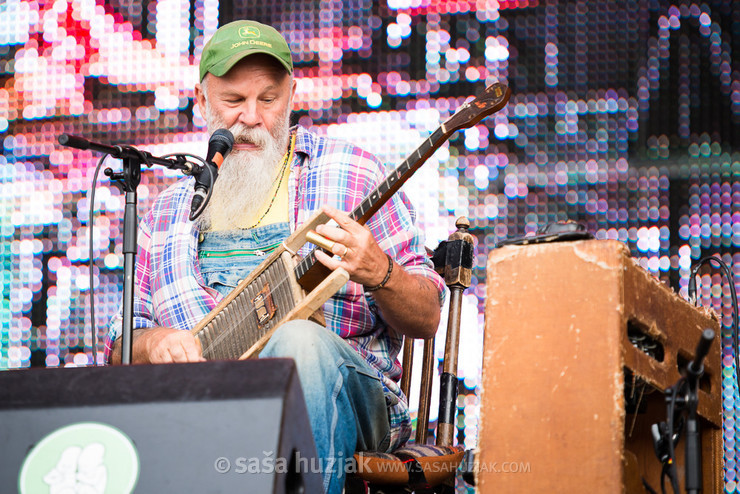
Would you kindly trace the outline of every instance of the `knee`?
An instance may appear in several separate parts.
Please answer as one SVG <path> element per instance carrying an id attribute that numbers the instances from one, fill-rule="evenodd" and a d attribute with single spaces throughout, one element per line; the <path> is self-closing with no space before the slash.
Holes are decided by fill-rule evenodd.
<path id="1" fill-rule="evenodd" d="M 335 339 L 339 337 L 322 326 L 312 322 L 303 320 L 295 320 L 287 323 L 278 328 L 260 354 L 260 358 L 291 358 L 295 363 L 297 372 L 303 388 L 306 399 L 310 401 L 310 397 L 316 395 L 321 396 L 325 399 L 325 393 L 333 388 L 326 383 L 335 382 L 338 377 L 343 359 L 341 353 L 337 351 L 337 343 Z"/>
<path id="2" fill-rule="evenodd" d="M 303 320 L 293 320 L 283 324 L 276 330 L 260 356 L 265 357 L 290 357 L 294 358 L 307 355 L 315 355 L 323 345 L 324 340 L 330 335 L 327 329 L 311 321 Z"/>

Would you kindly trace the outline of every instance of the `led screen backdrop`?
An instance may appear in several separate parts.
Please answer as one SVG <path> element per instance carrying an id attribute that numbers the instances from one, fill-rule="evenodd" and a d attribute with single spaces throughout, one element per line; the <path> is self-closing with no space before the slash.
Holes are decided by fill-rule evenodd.
<path id="1" fill-rule="evenodd" d="M 123 198 L 107 177 L 100 175 L 92 219 L 88 210 L 91 185 L 98 154 L 60 147 L 55 139 L 64 132 L 103 142 L 135 145 L 156 155 L 177 151 L 205 155 L 204 121 L 192 102 L 198 59 L 204 43 L 220 24 L 243 17 L 273 24 L 286 35 L 293 51 L 298 88 L 294 122 L 360 144 L 391 165 L 397 164 L 468 98 L 496 79 L 506 82 L 514 92 L 507 109 L 454 136 L 405 186 L 432 246 L 452 232 L 456 216 L 468 215 L 477 241 L 474 277 L 463 307 L 459 441 L 472 448 L 476 439 L 485 285 L 485 259 L 498 240 L 531 232 L 552 221 L 571 219 L 584 223 L 597 237 L 624 241 L 641 264 L 685 297 L 690 265 L 704 255 L 716 253 L 732 266 L 737 281 L 740 261 L 740 149 L 740 5 L 731 1 L 686 2 L 431 0 L 334 0 L 257 2 L 92 0 L 23 1 L 5 0 L 0 6 L 0 129 L 3 151 L 0 161 L 0 252 L 3 296 L 0 314 L 0 369 L 87 364 L 92 361 L 88 254 L 90 229 L 93 224 L 95 324 L 99 338 L 120 304 L 123 260 L 121 249 Z M 700 277 L 699 302 L 723 315 L 725 365 L 725 451 L 727 491 L 736 490 L 735 414 L 738 409 L 729 334 L 732 313 L 727 280 L 708 268 Z M 156 194 L 179 177 L 179 173 L 155 168 L 145 170 L 138 191 L 140 215 L 148 208 Z M 106 165 L 119 171 L 121 162 L 109 160 Z"/>

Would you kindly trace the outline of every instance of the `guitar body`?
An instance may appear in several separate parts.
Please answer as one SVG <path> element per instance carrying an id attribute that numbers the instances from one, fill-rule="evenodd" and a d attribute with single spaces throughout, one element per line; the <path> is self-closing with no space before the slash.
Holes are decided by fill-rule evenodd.
<path id="1" fill-rule="evenodd" d="M 296 253 L 306 242 L 306 233 L 330 219 L 320 211 L 289 237 L 243 280 L 202 320 L 191 331 L 201 344 L 203 355 L 207 360 L 222 359 L 243 359 L 257 356 L 277 328 L 285 322 L 295 319 L 313 319 L 321 324 L 325 324 L 321 310 L 322 305 L 347 282 L 349 276 L 345 270 L 324 271 L 328 274 L 316 282 L 308 293 L 299 285 L 294 273 L 297 257 Z"/>
<path id="2" fill-rule="evenodd" d="M 318 315 L 323 304 L 349 280 L 349 274 L 341 268 L 331 272 L 315 259 L 315 249 L 300 260 L 296 253 L 307 241 L 307 234 L 330 219 L 324 213 L 318 212 L 287 239 L 191 331 L 199 339 L 205 359 L 243 359 L 258 355 L 276 329 L 286 321 L 313 318 L 323 323 L 323 316 Z M 363 226 L 441 145 L 457 130 L 470 127 L 486 116 L 498 111 L 506 105 L 512 92 L 502 83 L 494 83 L 486 88 L 481 96 L 464 104 L 400 165 L 388 175 L 349 215 L 353 219 Z"/>

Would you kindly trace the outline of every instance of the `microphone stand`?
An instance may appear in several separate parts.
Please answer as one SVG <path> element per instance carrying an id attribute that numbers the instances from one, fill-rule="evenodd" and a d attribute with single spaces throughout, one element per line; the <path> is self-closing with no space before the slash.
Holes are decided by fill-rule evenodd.
<path id="1" fill-rule="evenodd" d="M 155 164 L 182 171 L 187 175 L 200 172 L 181 155 L 174 159 L 156 157 L 147 152 L 139 150 L 130 146 L 113 146 L 92 142 L 83 138 L 66 134 L 62 134 L 57 141 L 62 145 L 85 150 L 89 149 L 103 153 L 123 161 L 123 172 L 114 172 L 108 167 L 104 173 L 121 188 L 125 195 L 124 225 L 123 232 L 124 275 L 123 289 L 122 354 L 120 363 L 127 365 L 131 363 L 132 351 L 133 315 L 135 260 L 137 249 L 137 231 L 138 227 L 137 208 L 137 195 L 136 190 L 140 182 L 142 163 L 150 167 Z"/>
<path id="2" fill-rule="evenodd" d="M 667 408 L 667 422 L 652 425 L 651 429 L 655 453 L 663 465 L 663 475 L 668 474 L 674 493 L 679 494 L 678 482 L 675 464 L 675 446 L 679 439 L 682 426 L 676 427 L 675 422 L 683 411 L 687 412 L 685 423 L 686 439 L 684 451 L 685 455 L 685 481 L 684 488 L 688 494 L 699 494 L 702 489 L 701 448 L 701 439 L 697 417 L 699 381 L 704 372 L 703 360 L 707 355 L 715 336 L 714 330 L 705 329 L 702 333 L 694 355 L 694 360 L 690 362 L 686 368 L 686 376 L 665 391 L 665 397 Z"/>

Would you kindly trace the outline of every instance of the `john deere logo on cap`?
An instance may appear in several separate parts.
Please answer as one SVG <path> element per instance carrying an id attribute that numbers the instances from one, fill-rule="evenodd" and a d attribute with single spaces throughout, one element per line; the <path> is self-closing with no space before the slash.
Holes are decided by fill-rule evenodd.
<path id="1" fill-rule="evenodd" d="M 244 26 L 239 29 L 239 33 L 240 37 L 245 38 L 260 38 L 260 31 L 257 27 L 251 26 Z"/>

